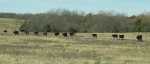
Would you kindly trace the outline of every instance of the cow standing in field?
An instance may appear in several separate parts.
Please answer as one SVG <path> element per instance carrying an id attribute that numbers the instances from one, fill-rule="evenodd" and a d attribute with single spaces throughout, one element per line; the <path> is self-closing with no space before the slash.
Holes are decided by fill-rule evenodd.
<path id="1" fill-rule="evenodd" d="M 118 39 L 118 35 L 116 34 L 112 34 L 113 39 L 117 39 L 116 40 Z"/>
<path id="2" fill-rule="evenodd" d="M 137 35 L 136 39 L 141 42 L 143 41 L 142 35 Z"/>
<path id="3" fill-rule="evenodd" d="M 60 34 L 61 33 L 57 32 L 53 34 L 56 36 L 59 36 Z"/>
<path id="4" fill-rule="evenodd" d="M 29 32 L 25 30 L 20 30 L 20 32 L 25 33 L 27 35 L 29 35 Z"/>
<path id="5" fill-rule="evenodd" d="M 9 31 L 5 30 L 2 32 L 6 33 Z"/>
<path id="6" fill-rule="evenodd" d="M 19 35 L 19 31 L 14 30 L 16 31 L 12 32 L 15 34 L 13 35 Z"/>
<path id="7" fill-rule="evenodd" d="M 119 39 L 121 40 L 124 40 L 124 35 L 119 35 Z"/>
<path id="8" fill-rule="evenodd" d="M 66 37 L 69 35 L 66 33 L 62 33 L 63 36 Z"/>
<path id="9" fill-rule="evenodd" d="M 97 34 L 92 34 L 93 37 L 96 38 L 98 37 Z"/>
<path id="10" fill-rule="evenodd" d="M 39 35 L 39 32 L 34 32 L 35 35 Z"/>
<path id="11" fill-rule="evenodd" d="M 20 30 L 20 32 L 25 32 L 25 30 Z"/>
<path id="12" fill-rule="evenodd" d="M 74 36 L 76 34 L 74 32 L 70 32 L 69 34 L 70 36 Z"/>
<path id="13" fill-rule="evenodd" d="M 47 32 L 43 32 L 43 35 L 46 36 L 49 34 Z"/>
<path id="14" fill-rule="evenodd" d="M 23 32 L 27 35 L 29 35 L 29 32 L 27 31 Z"/>
<path id="15" fill-rule="evenodd" d="M 8 31 L 6 30 L 2 31 L 5 33 L 2 35 L 7 34 Z"/>

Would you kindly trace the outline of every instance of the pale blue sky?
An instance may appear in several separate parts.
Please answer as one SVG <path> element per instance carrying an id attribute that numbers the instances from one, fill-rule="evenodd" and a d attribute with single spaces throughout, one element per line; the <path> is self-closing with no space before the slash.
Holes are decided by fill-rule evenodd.
<path id="1" fill-rule="evenodd" d="M 44 12 L 52 9 L 56 9 L 60 8 L 63 9 L 76 10 L 88 12 L 97 12 L 101 10 L 106 11 L 114 11 L 120 13 L 124 13 L 128 15 L 139 14 L 143 12 L 145 12 L 150 11 L 150 0 L 0 0 L 0 12 L 9 12 L 26 13 L 31 13 Z"/>

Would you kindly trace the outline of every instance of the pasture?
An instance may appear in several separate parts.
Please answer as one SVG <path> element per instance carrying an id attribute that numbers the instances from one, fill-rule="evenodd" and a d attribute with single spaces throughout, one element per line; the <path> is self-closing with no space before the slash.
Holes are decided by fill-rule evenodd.
<path id="1" fill-rule="evenodd" d="M 150 33 L 143 33 L 144 37 L 144 42 L 139 42 L 134 38 L 137 33 L 124 33 L 127 35 L 125 40 L 113 40 L 111 37 L 111 33 L 98 33 L 98 36 L 100 36 L 96 39 L 91 37 L 91 35 L 87 33 L 88 34 L 82 33 L 80 33 L 73 37 L 67 38 L 60 36 L 56 37 L 51 34 L 50 34 L 46 37 L 47 36 L 37 35 L 39 36 L 31 35 L 27 35 L 29 36 L 23 35 L 17 35 L 19 36 L 11 35 L 4 35 L 0 36 L 0 64 L 148 64 L 150 63 L 149 59 L 150 59 L 150 47 L 149 41 L 150 43 L 149 37 Z"/>
<path id="2" fill-rule="evenodd" d="M 125 40 L 113 40 L 112 37 L 112 33 L 97 33 L 97 38 L 93 38 L 92 35 L 92 33 L 78 33 L 74 36 L 70 37 L 57 36 L 56 38 L 53 33 L 49 33 L 48 36 L 44 36 L 39 33 L 39 35 L 34 35 L 32 32 L 30 35 L 26 35 L 21 33 L 20 35 L 15 35 L 13 34 L 13 30 L 16 30 L 21 24 L 23 20 L 11 19 L 1 18 L 0 21 L 0 64 L 148 64 L 150 63 L 149 58 L 150 60 L 150 33 L 142 33 L 144 42 L 138 42 L 136 39 L 136 35 L 139 33 L 120 33 L 125 35 Z M 3 33 L 4 28 L 5 29 L 8 29 L 8 33 Z"/>

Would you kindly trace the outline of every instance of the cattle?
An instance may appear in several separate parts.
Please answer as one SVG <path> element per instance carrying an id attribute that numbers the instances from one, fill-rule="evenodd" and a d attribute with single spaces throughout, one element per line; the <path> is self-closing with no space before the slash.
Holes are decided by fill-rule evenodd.
<path id="1" fill-rule="evenodd" d="M 5 30 L 2 32 L 6 33 L 9 31 Z"/>
<path id="2" fill-rule="evenodd" d="M 66 37 L 69 35 L 66 33 L 62 33 L 63 36 Z"/>
<path id="3" fill-rule="evenodd" d="M 113 39 L 118 39 L 118 35 L 116 34 L 112 34 Z"/>
<path id="4" fill-rule="evenodd" d="M 119 35 L 119 39 L 121 40 L 124 40 L 124 35 Z"/>
<path id="5" fill-rule="evenodd" d="M 25 32 L 25 30 L 20 30 L 20 32 Z"/>
<path id="6" fill-rule="evenodd" d="M 39 32 L 34 32 L 35 35 L 39 35 Z"/>
<path id="7" fill-rule="evenodd" d="M 74 32 L 70 32 L 69 34 L 70 36 L 74 36 L 76 34 Z"/>
<path id="8" fill-rule="evenodd" d="M 143 40 L 142 35 L 137 35 L 136 38 L 138 41 L 142 42 Z"/>
<path id="9" fill-rule="evenodd" d="M 14 30 L 16 31 L 12 32 L 15 34 L 13 35 L 19 35 L 19 31 Z"/>
<path id="10" fill-rule="evenodd" d="M 49 34 L 47 32 L 43 32 L 43 35 L 46 36 Z"/>
<path id="11" fill-rule="evenodd" d="M 24 31 L 25 34 L 28 35 L 29 35 L 29 32 L 28 31 Z"/>
<path id="12" fill-rule="evenodd" d="M 58 35 L 61 33 L 57 32 L 53 34 L 56 36 L 60 36 Z"/>
<path id="13" fill-rule="evenodd" d="M 97 34 L 93 34 L 91 35 L 95 38 L 97 38 Z"/>

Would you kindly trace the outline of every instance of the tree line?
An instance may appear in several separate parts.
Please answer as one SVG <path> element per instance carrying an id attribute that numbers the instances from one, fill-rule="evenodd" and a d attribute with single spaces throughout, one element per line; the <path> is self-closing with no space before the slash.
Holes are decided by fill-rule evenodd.
<path id="1" fill-rule="evenodd" d="M 7 15 L 0 13 L 0 17 L 9 17 L 21 19 L 24 19 L 25 21 L 19 29 L 31 32 L 82 32 L 86 33 L 97 32 L 150 32 L 150 15 L 148 13 L 135 16 L 127 16 L 123 14 L 115 14 L 108 12 L 99 12 L 95 14 L 93 13 L 87 13 L 89 14 L 82 12 L 75 11 L 63 10 L 54 10 L 47 12 L 43 13 L 31 14 L 17 14 L 11 15 L 7 14 Z"/>

